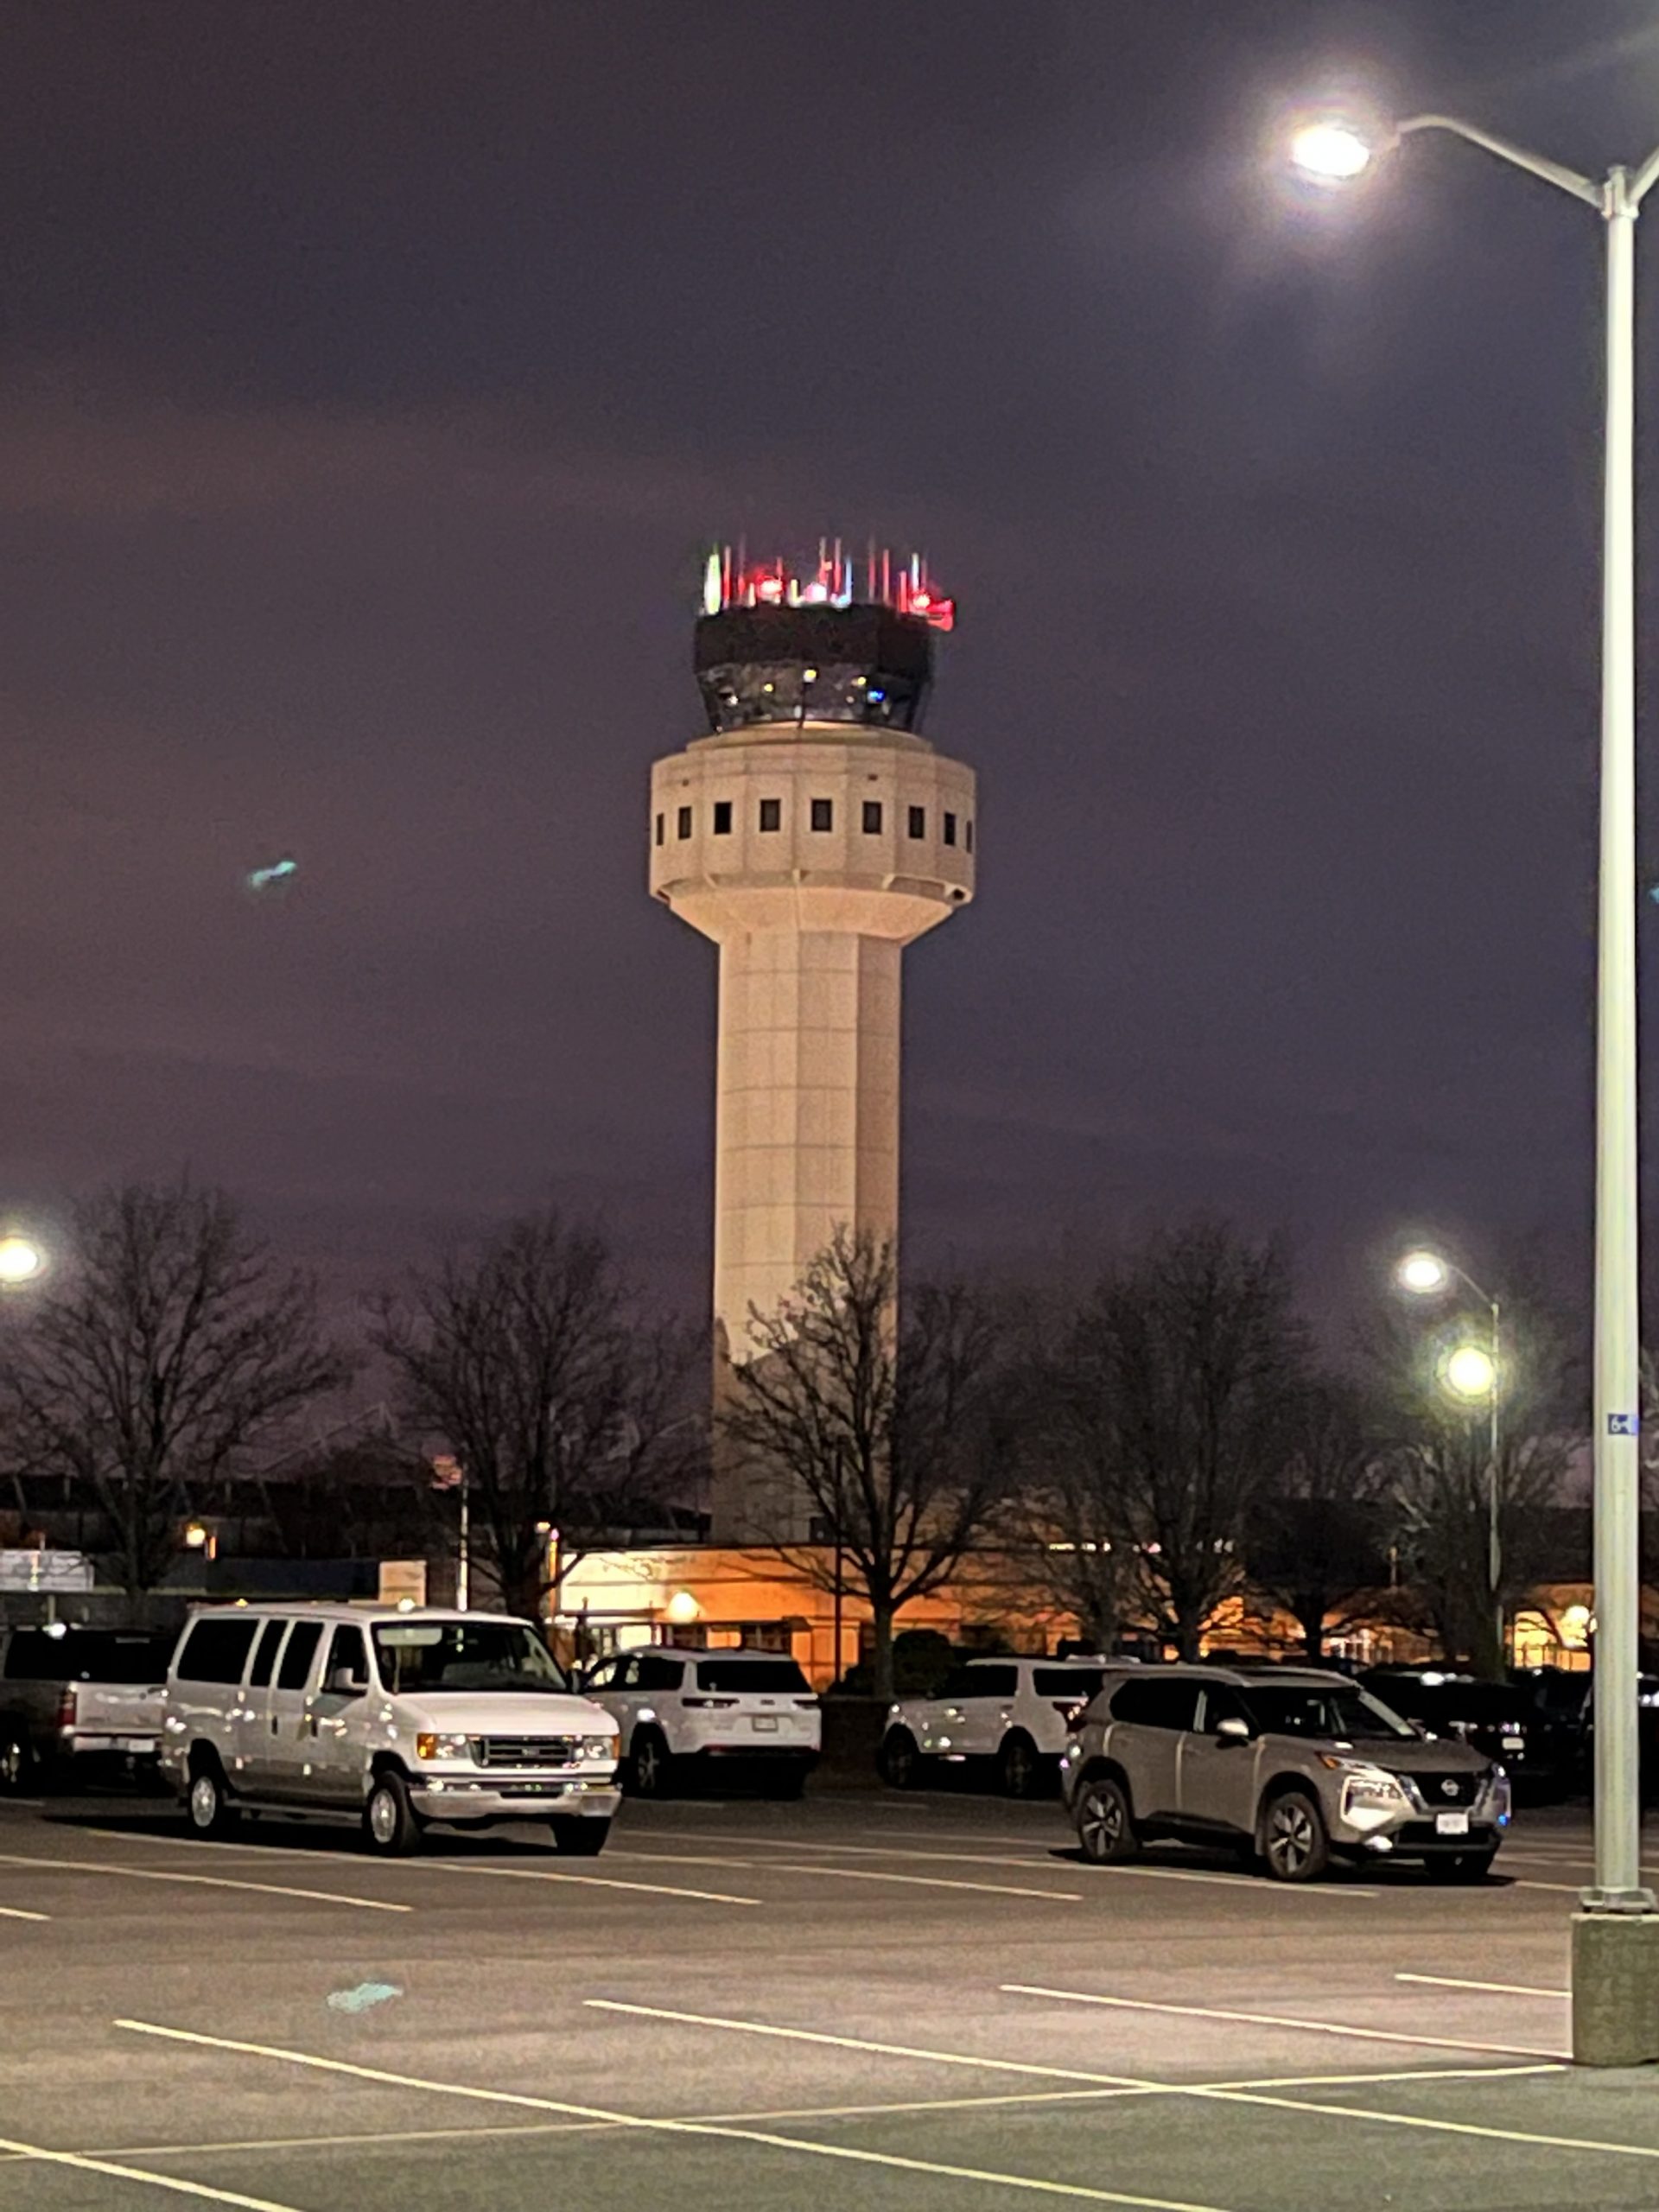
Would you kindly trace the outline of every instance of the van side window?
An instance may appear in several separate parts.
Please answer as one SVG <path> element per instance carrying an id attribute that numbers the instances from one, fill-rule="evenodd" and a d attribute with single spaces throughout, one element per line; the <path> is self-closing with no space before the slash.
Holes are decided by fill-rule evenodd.
<path id="1" fill-rule="evenodd" d="M 199 1618 L 194 1624 L 180 1655 L 176 1670 L 178 1680 L 193 1682 L 229 1684 L 239 1683 L 258 1623 L 256 1618 Z"/>
<path id="2" fill-rule="evenodd" d="M 321 1636 L 321 1624 L 315 1621 L 296 1621 L 292 1625 L 282 1657 L 276 1686 L 280 1689 L 303 1689 Z"/>
<path id="3" fill-rule="evenodd" d="M 366 1690 L 370 1681 L 366 1649 L 362 1630 L 358 1625 L 341 1625 L 334 1626 L 323 1677 L 325 1686 L 334 1674 L 344 1671 L 353 1682 Z"/>
<path id="4" fill-rule="evenodd" d="M 269 1685 L 274 1670 L 276 1655 L 287 1624 L 279 1617 L 267 1619 L 264 1624 L 255 1652 L 248 1679 L 250 1687 L 264 1687 Z"/>

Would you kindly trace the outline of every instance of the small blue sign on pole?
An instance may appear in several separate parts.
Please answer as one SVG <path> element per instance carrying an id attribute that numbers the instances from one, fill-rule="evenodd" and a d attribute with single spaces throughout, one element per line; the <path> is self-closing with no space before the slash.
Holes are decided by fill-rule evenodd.
<path id="1" fill-rule="evenodd" d="M 1609 1413 L 1607 1419 L 1608 1433 L 1612 1435 L 1636 1436 L 1640 1433 L 1640 1415 L 1636 1413 Z"/>

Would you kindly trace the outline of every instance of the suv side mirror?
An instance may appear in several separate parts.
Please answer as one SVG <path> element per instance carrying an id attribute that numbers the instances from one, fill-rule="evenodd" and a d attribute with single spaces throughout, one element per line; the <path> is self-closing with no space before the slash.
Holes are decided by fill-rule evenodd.
<path id="1" fill-rule="evenodd" d="M 1214 1732 L 1216 1741 L 1220 1744 L 1239 1744 L 1249 1742 L 1252 1738 L 1252 1732 L 1248 1722 L 1238 1716 L 1225 1716 L 1217 1723 Z"/>
<path id="2" fill-rule="evenodd" d="M 367 1685 L 365 1681 L 348 1668 L 343 1667 L 331 1669 L 324 1687 L 328 1694 L 350 1697 L 366 1694 Z"/>

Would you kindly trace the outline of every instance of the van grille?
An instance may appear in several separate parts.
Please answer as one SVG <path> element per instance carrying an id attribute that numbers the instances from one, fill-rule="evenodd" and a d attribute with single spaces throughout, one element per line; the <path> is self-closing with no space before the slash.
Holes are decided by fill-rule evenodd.
<path id="1" fill-rule="evenodd" d="M 580 1745 L 575 1738 L 563 1737 L 484 1738 L 475 1739 L 477 1763 L 486 1768 L 518 1770 L 569 1765 L 577 1762 Z"/>

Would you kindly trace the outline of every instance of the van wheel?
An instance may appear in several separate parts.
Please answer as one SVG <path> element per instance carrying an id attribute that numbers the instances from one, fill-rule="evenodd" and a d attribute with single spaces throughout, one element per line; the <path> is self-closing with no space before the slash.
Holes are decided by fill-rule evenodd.
<path id="1" fill-rule="evenodd" d="M 1313 1797 L 1301 1789 L 1290 1789 L 1275 1797 L 1263 1811 L 1261 1824 L 1261 1853 L 1270 1878 L 1283 1882 L 1307 1882 L 1318 1879 L 1327 1871 L 1330 1859 L 1328 1837 L 1320 1808 Z"/>
<path id="2" fill-rule="evenodd" d="M 649 1727 L 636 1731 L 627 1764 L 627 1783 L 631 1794 L 642 1798 L 659 1798 L 667 1794 L 671 1759 L 666 1741 L 658 1731 Z"/>
<path id="3" fill-rule="evenodd" d="M 0 1793 L 10 1795 L 20 1792 L 27 1787 L 32 1776 L 34 1761 L 27 1739 L 16 1730 L 8 1730 L 0 1738 Z"/>
<path id="4" fill-rule="evenodd" d="M 1115 1777 L 1106 1775 L 1084 1782 L 1077 1799 L 1075 1816 L 1079 1841 L 1084 1857 L 1092 1864 L 1115 1864 L 1135 1858 L 1140 1851 L 1140 1840 L 1126 1790 Z"/>
<path id="5" fill-rule="evenodd" d="M 236 1809 L 230 1801 L 224 1777 L 216 1760 L 204 1759 L 191 1775 L 186 1804 L 187 1815 L 192 1833 L 207 1840 L 227 1834 L 236 1826 Z"/>
<path id="6" fill-rule="evenodd" d="M 1023 1799 L 1034 1795 L 1039 1777 L 1039 1762 L 1033 1740 L 1022 1732 L 1014 1731 L 1006 1737 L 1001 1747 L 998 1761 L 999 1779 L 1002 1793 L 1010 1798 Z"/>
<path id="7" fill-rule="evenodd" d="M 390 1857 L 407 1855 L 416 1847 L 420 1836 L 420 1823 L 410 1803 L 407 1786 L 402 1776 L 391 1770 L 377 1776 L 365 1808 L 363 1821 L 365 1839 L 370 1849 L 378 1855 Z"/>
<path id="8" fill-rule="evenodd" d="M 596 1857 L 603 1848 L 609 1834 L 611 1822 L 608 1818 L 566 1817 L 555 1819 L 550 1823 L 556 1848 L 563 1855 Z"/>
<path id="9" fill-rule="evenodd" d="M 891 1787 L 904 1790 L 918 1786 L 922 1776 L 923 1760 L 917 1741 L 908 1729 L 894 1728 L 887 1732 L 878 1753 L 877 1766 L 882 1779 Z"/>

